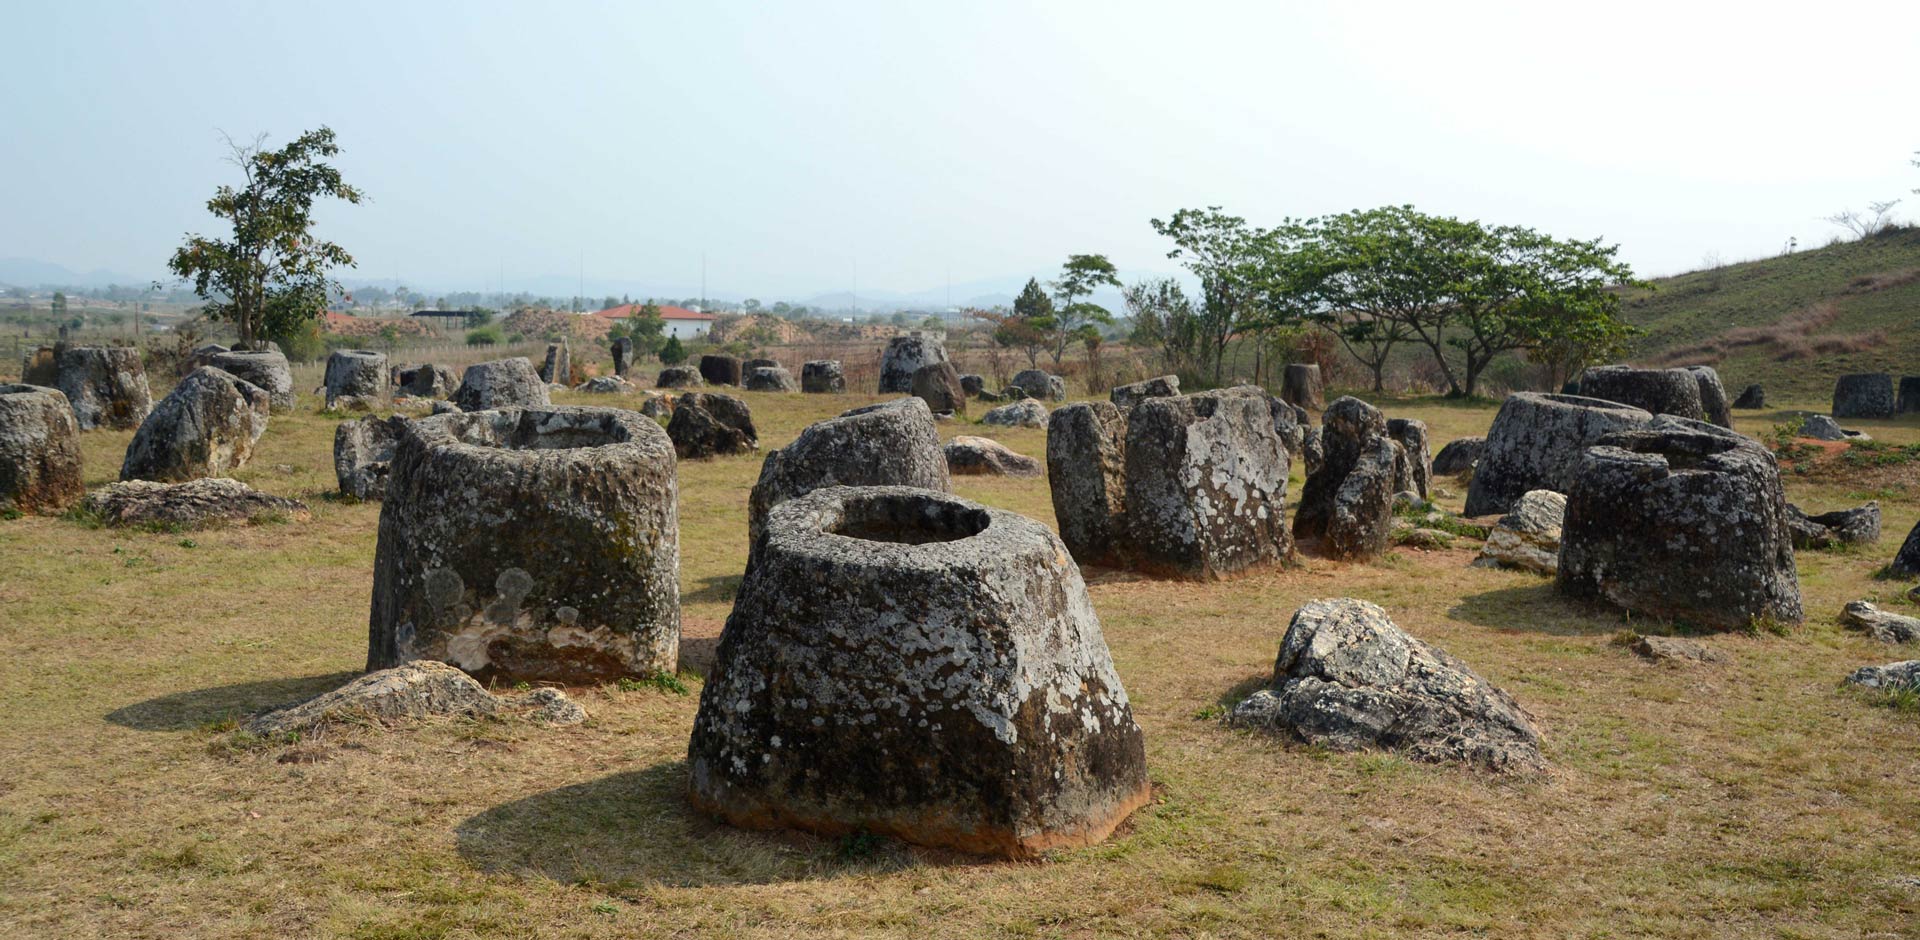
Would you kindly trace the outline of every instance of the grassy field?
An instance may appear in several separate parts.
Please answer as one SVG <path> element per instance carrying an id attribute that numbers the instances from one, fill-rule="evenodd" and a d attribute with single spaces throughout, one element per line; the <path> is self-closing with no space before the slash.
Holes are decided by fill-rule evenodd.
<path id="1" fill-rule="evenodd" d="M 419 940 L 468 937 L 1133 936 L 1863 937 L 1920 935 L 1920 716 L 1837 688 L 1855 666 L 1912 657 L 1836 627 L 1841 604 L 1865 596 L 1910 613 L 1902 583 L 1872 579 L 1920 513 L 1910 467 L 1883 468 L 1868 481 L 1792 476 L 1789 495 L 1815 512 L 1876 497 L 1887 511 L 1885 541 L 1864 551 L 1800 555 L 1809 623 L 1784 633 L 1704 638 L 1733 664 L 1678 669 L 1642 663 L 1613 642 L 1621 630 L 1660 628 L 1561 603 L 1543 578 L 1468 566 L 1472 550 L 1400 551 L 1365 566 L 1315 560 L 1218 584 L 1167 583 L 1089 571 L 1093 599 L 1146 737 L 1157 798 L 1104 844 L 1030 864 L 987 864 L 889 843 L 735 831 L 692 814 L 682 798 L 685 747 L 704 670 L 745 563 L 745 505 L 758 457 L 681 465 L 685 695 L 653 687 L 574 689 L 594 717 L 584 726 L 552 730 L 517 721 L 454 721 L 396 729 L 340 728 L 288 748 L 233 749 L 234 717 L 317 693 L 348 679 L 363 662 L 377 507 L 332 500 L 331 420 L 306 397 L 298 414 L 275 418 L 242 480 L 311 503 L 313 520 L 188 533 L 115 532 L 56 517 L 0 521 L 0 928 L 9 936 Z M 1463 658 L 1538 716 L 1554 771 L 1544 778 L 1489 779 L 1459 767 L 1417 765 L 1380 753 L 1323 753 L 1229 730 L 1213 717 L 1269 671 L 1290 613 L 1307 598 L 1345 595 L 1382 603 L 1403 627 Z M 748 394 L 767 448 L 865 398 Z M 1485 429 L 1491 406 L 1393 399 L 1388 413 L 1426 419 L 1439 442 Z M 960 479 L 961 494 L 1052 522 L 1045 480 Z M 98 431 L 84 439 L 90 485 L 111 480 L 130 434 Z M 1043 457 L 1043 432 L 947 424 L 942 433 L 982 433 Z M 1885 441 L 1920 442 L 1920 423 L 1860 423 Z M 1741 415 L 1742 430 L 1764 431 L 1771 416 Z"/>

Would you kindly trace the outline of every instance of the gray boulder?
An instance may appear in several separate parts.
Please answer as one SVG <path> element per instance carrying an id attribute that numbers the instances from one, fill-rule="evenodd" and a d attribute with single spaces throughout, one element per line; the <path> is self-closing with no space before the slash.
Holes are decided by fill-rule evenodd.
<path id="1" fill-rule="evenodd" d="M 1710 366 L 1698 365 L 1684 368 L 1695 378 L 1704 421 L 1725 427 L 1732 428 L 1732 419 L 1729 397 L 1716 370 Z"/>
<path id="2" fill-rule="evenodd" d="M 1129 412 L 1140 402 L 1149 398 L 1166 397 L 1176 397 L 1180 395 L 1179 380 L 1178 375 L 1164 375 L 1139 382 L 1114 387 L 1110 392 L 1110 400 L 1124 412 Z"/>
<path id="3" fill-rule="evenodd" d="M 408 423 L 408 418 L 396 415 L 385 419 L 371 417 L 341 422 L 336 428 L 333 451 L 334 464 L 339 493 L 363 501 L 377 501 L 384 498 L 392 459 L 398 440 Z"/>
<path id="4" fill-rule="evenodd" d="M 1281 397 L 1289 403 L 1305 409 L 1322 410 L 1326 408 L 1320 368 L 1317 364 L 1295 364 L 1287 364 L 1283 372 Z"/>
<path id="5" fill-rule="evenodd" d="M 943 449 L 949 472 L 954 475 L 982 475 L 1024 477 L 1038 477 L 1044 472 L 1039 460 L 1015 452 L 994 440 L 975 436 L 959 435 L 945 444 Z"/>
<path id="6" fill-rule="evenodd" d="M 769 358 L 752 358 L 742 361 L 742 372 L 743 378 L 758 368 L 782 368 L 777 360 Z"/>
<path id="7" fill-rule="evenodd" d="M 74 505 L 85 493 L 79 429 L 67 398 L 55 388 L 24 384 L 0 384 L 0 510 L 24 513 L 56 514 Z"/>
<path id="8" fill-rule="evenodd" d="M 453 394 L 461 382 L 448 367 L 436 364 L 422 364 L 400 370 L 397 375 L 399 391 L 419 398 L 444 399 Z"/>
<path id="9" fill-rule="evenodd" d="M 496 717 L 526 707 L 545 717 L 542 724 L 575 724 L 586 719 L 585 711 L 558 690 L 549 688 L 514 696 L 495 696 L 460 669 L 434 661 L 417 661 L 359 676 L 347 684 L 308 701 L 264 713 L 249 720 L 243 730 L 258 737 L 304 735 L 339 722 L 362 724 L 370 720 L 384 724 L 449 717 Z"/>
<path id="10" fill-rule="evenodd" d="M 203 367 L 186 377 L 152 411 L 136 432 L 125 454 L 119 479 L 171 482 L 224 475 L 245 465 L 252 455 L 254 444 L 265 433 L 270 413 L 269 393 L 212 366 Z"/>
<path id="11" fill-rule="evenodd" d="M 1148 399 L 1126 417 L 1126 546 L 1134 567 L 1152 573 L 1181 578 L 1210 579 L 1291 557 L 1294 542 L 1285 524 L 1284 506 L 1290 462 L 1266 401 L 1232 393 L 1211 392 L 1172 398 Z"/>
<path id="12" fill-rule="evenodd" d="M 702 356 L 698 364 L 698 369 L 701 377 L 706 384 L 738 386 L 742 383 L 742 365 L 740 360 L 731 356 L 719 354 L 708 354 Z"/>
<path id="13" fill-rule="evenodd" d="M 57 350 L 57 386 L 70 402 L 78 427 L 83 431 L 99 428 L 126 429 L 137 428 L 147 417 L 152 407 L 152 397 L 144 365 L 137 349 L 128 347 L 75 346 Z"/>
<path id="14" fill-rule="evenodd" d="M 350 398 L 371 404 L 385 403 L 390 396 L 387 355 L 371 350 L 335 350 L 330 354 L 325 367 L 324 380 L 324 394 L 327 408 L 336 408 L 337 399 Z"/>
<path id="15" fill-rule="evenodd" d="M 1301 446 L 1299 451 L 1304 471 L 1309 479 L 1324 467 L 1325 453 L 1321 426 L 1305 425 L 1302 429 Z"/>
<path id="16" fill-rule="evenodd" d="M 107 526 L 158 526 L 193 528 L 271 518 L 304 520 L 311 517 L 307 506 L 301 501 L 265 494 L 231 478 L 205 478 L 176 483 L 161 483 L 139 480 L 112 483 L 86 496 L 87 509 L 99 515 Z"/>
<path id="17" fill-rule="evenodd" d="M 569 344 L 565 340 L 548 344 L 543 362 L 538 371 L 541 380 L 551 385 L 571 386 L 572 382 L 571 356 Z"/>
<path id="18" fill-rule="evenodd" d="M 576 392 L 592 394 L 631 394 L 637 389 L 632 383 L 617 375 L 596 376 L 581 383 L 572 390 Z"/>
<path id="19" fill-rule="evenodd" d="M 1897 414 L 1905 414 L 1920 412 L 1920 376 L 1904 376 L 1899 379 L 1896 407 Z"/>
<path id="20" fill-rule="evenodd" d="M 1707 423 L 1661 416 L 1644 429 L 1606 435 L 1584 453 L 1568 488 L 1556 585 L 1562 595 L 1607 602 L 1633 613 L 1723 629 L 1743 629 L 1759 618 L 1798 624 L 1804 617 L 1784 497 L 1772 454 L 1756 441 Z"/>
<path id="21" fill-rule="evenodd" d="M 1732 403 L 1732 409 L 1750 410 L 1766 408 L 1766 399 L 1764 387 L 1759 384 L 1749 384 Z"/>
<path id="22" fill-rule="evenodd" d="M 1803 420 L 1800 435 L 1807 438 L 1824 441 L 1846 441 L 1850 435 L 1832 418 L 1824 415 L 1810 415 Z"/>
<path id="23" fill-rule="evenodd" d="M 781 503 L 817 490 L 837 486 L 909 486 L 943 492 L 950 490 L 949 470 L 932 414 L 920 398 L 903 398 L 809 425 L 788 446 L 769 452 L 748 500 L 749 545 L 759 543 L 767 514 Z"/>
<path id="24" fill-rule="evenodd" d="M 916 331 L 891 338 L 883 353 L 878 390 L 880 394 L 896 393 L 911 394 L 913 375 L 924 366 L 947 361 L 948 357 L 942 339 L 935 334 Z"/>
<path id="25" fill-rule="evenodd" d="M 1679 638 L 1635 634 L 1627 644 L 1630 651 L 1648 661 L 1677 665 L 1702 664 L 1723 664 L 1731 661 L 1731 656 L 1697 642 Z"/>
<path id="26" fill-rule="evenodd" d="M 789 827 L 829 833 L 863 831 L 960 852 L 1019 858 L 1098 842 L 1152 796 L 1143 742 L 1080 575 L 1058 539 L 1033 520 L 940 493 L 903 487 L 833 488 L 784 502 L 768 515 L 766 535 L 750 562 L 704 688 L 688 749 L 689 798 L 697 809 L 740 827 Z"/>
<path id="27" fill-rule="evenodd" d="M 1061 539 L 1078 564 L 1118 565 L 1124 562 L 1126 482 L 1125 470 L 1127 430 L 1126 415 L 1109 402 L 1085 402 L 1066 405 L 1054 410 L 1047 419 L 1047 471 L 1051 498 Z"/>
<path id="28" fill-rule="evenodd" d="M 1897 410 L 1897 400 L 1892 375 L 1885 373 L 1846 374 L 1837 379 L 1833 393 L 1832 412 L 1834 418 L 1892 418 Z"/>
<path id="29" fill-rule="evenodd" d="M 749 391 L 772 392 L 800 392 L 800 385 L 787 369 L 777 366 L 758 366 L 747 371 L 744 388 Z"/>
<path id="30" fill-rule="evenodd" d="M 634 348 L 630 337 L 621 337 L 612 341 L 610 348 L 615 375 L 624 378 L 632 367 L 634 363 Z"/>
<path id="31" fill-rule="evenodd" d="M 271 350 L 248 351 L 244 350 L 233 350 L 213 355 L 207 363 L 268 392 L 271 412 L 284 413 L 292 411 L 295 405 L 295 392 L 289 362 L 282 353 Z"/>
<path id="32" fill-rule="evenodd" d="M 803 364 L 801 380 L 801 390 L 805 393 L 843 393 L 845 389 L 844 372 L 840 362 L 836 360 L 813 360 Z"/>
<path id="33" fill-rule="evenodd" d="M 1910 531 L 1887 570 L 1889 574 L 1901 577 L 1913 577 L 1920 574 L 1920 523 L 1916 523 L 1915 527 Z"/>
<path id="34" fill-rule="evenodd" d="M 1440 476 L 1456 476 L 1474 469 L 1486 445 L 1486 437 L 1461 437 L 1448 442 L 1434 457 L 1430 468 L 1433 475 Z"/>
<path id="35" fill-rule="evenodd" d="M 962 390 L 969 398 L 979 398 L 986 395 L 986 381 L 984 377 L 978 374 L 966 373 L 960 375 Z"/>
<path id="36" fill-rule="evenodd" d="M 1567 499 L 1561 494 L 1547 490 L 1534 490 L 1523 495 L 1488 534 L 1479 557 L 1474 561 L 1475 566 L 1515 568 L 1551 575 L 1556 573 Z"/>
<path id="37" fill-rule="evenodd" d="M 653 392 L 643 392 L 643 399 L 638 409 L 642 414 L 654 418 L 670 418 L 672 410 L 672 401 L 668 396 Z"/>
<path id="38" fill-rule="evenodd" d="M 1431 498 L 1432 459 L 1427 426 L 1424 422 L 1414 419 L 1389 419 L 1387 423 L 1388 436 L 1402 449 L 1396 457 L 1393 486 L 1396 492 L 1413 492 L 1424 502 Z"/>
<path id="39" fill-rule="evenodd" d="M 1846 684 L 1862 688 L 1888 691 L 1905 690 L 1920 690 L 1920 660 L 1910 660 L 1878 666 L 1861 667 L 1848 677 Z"/>
<path id="40" fill-rule="evenodd" d="M 1283 639 L 1271 688 L 1259 691 L 1234 708 L 1229 720 L 1233 725 L 1282 733 L 1309 744 L 1338 750 L 1383 749 L 1428 762 L 1464 762 L 1497 772 L 1542 770 L 1546 766 L 1535 721 L 1507 693 L 1487 682 L 1449 654 L 1403 632 L 1378 605 L 1344 598 L 1311 601 L 1296 612 Z"/>
<path id="41" fill-rule="evenodd" d="M 1506 513 L 1524 493 L 1540 488 L 1566 493 L 1570 474 L 1588 446 L 1606 434 L 1647 426 L 1654 417 L 1646 411 L 1612 402 L 1577 396 L 1519 392 L 1509 394 L 1494 419 L 1468 491 L 1463 515 L 1474 517 Z"/>
<path id="42" fill-rule="evenodd" d="M 617 408 L 552 406 L 427 417 L 405 425 L 396 447 L 380 519 L 369 624 L 369 672 L 423 659 L 447 662 L 479 678 L 588 684 L 676 670 L 679 630 L 677 489 L 673 448 L 659 425 L 634 412 Z"/>
<path id="43" fill-rule="evenodd" d="M 1644 369 L 1621 365 L 1588 367 L 1579 378 L 1579 395 L 1634 407 L 1652 413 L 1702 420 L 1706 417 L 1701 398 L 1700 378 L 1687 369 Z"/>
<path id="44" fill-rule="evenodd" d="M 1881 513 L 1877 501 L 1871 501 L 1859 507 L 1832 511 L 1810 516 L 1791 503 L 1787 504 L 1788 521 L 1795 549 L 1822 549 L 1837 545 L 1866 544 L 1878 541 L 1881 533 Z"/>
<path id="45" fill-rule="evenodd" d="M 21 384 L 57 388 L 59 383 L 58 356 L 59 350 L 54 346 L 42 345 L 29 350 L 23 356 Z M 217 347 L 220 351 L 225 351 L 225 347 Z M 185 368 L 182 373 L 192 371 Z"/>
<path id="46" fill-rule="evenodd" d="M 959 374 L 950 362 L 942 361 L 924 366 L 915 372 L 911 380 L 911 394 L 924 401 L 932 412 L 965 415 L 967 397 L 961 386 Z"/>
<path id="47" fill-rule="evenodd" d="M 1875 640 L 1891 643 L 1906 643 L 1920 640 L 1920 619 L 1884 611 L 1864 600 L 1857 600 L 1845 604 L 1839 620 L 1842 624 L 1865 632 Z"/>
<path id="48" fill-rule="evenodd" d="M 1396 463 L 1401 459 L 1397 444 L 1389 437 L 1387 420 L 1376 407 L 1353 397 L 1341 397 L 1325 409 L 1319 439 L 1322 455 L 1319 465 L 1306 479 L 1293 525 L 1293 536 L 1300 540 L 1320 540 L 1334 557 L 1358 560 L 1370 559 L 1385 550 L 1391 537 L 1393 496 L 1396 492 Z"/>
<path id="49" fill-rule="evenodd" d="M 996 426 L 1043 427 L 1048 420 L 1048 409 L 1036 399 L 1026 398 L 1013 403 L 991 409 L 982 416 L 982 423 Z"/>
<path id="50" fill-rule="evenodd" d="M 662 369 L 658 374 L 656 381 L 656 388 L 696 388 L 706 385 L 697 368 L 685 366 L 669 366 Z"/>
<path id="51" fill-rule="evenodd" d="M 757 449 L 757 432 L 746 404 L 738 398 L 718 393 L 686 392 L 678 399 L 666 431 L 680 459 L 702 459 L 744 453 Z"/>
<path id="52" fill-rule="evenodd" d="M 460 385 L 449 399 L 464 412 L 471 412 L 512 407 L 544 407 L 550 404 L 550 389 L 535 371 L 531 362 L 526 357 L 513 357 L 471 365 L 464 371 Z"/>
<path id="53" fill-rule="evenodd" d="M 1066 387 L 1064 378 L 1036 369 L 1029 369 L 1017 373 L 1012 380 L 1010 388 L 1018 388 L 1025 396 L 1048 401 L 1063 401 L 1066 397 Z"/>

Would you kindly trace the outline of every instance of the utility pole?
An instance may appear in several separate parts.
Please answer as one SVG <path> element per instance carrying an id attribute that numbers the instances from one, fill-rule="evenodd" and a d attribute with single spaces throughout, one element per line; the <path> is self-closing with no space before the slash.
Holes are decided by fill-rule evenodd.
<path id="1" fill-rule="evenodd" d="M 707 254 L 703 249 L 701 264 L 701 312 L 705 313 L 708 306 L 707 293 Z"/>

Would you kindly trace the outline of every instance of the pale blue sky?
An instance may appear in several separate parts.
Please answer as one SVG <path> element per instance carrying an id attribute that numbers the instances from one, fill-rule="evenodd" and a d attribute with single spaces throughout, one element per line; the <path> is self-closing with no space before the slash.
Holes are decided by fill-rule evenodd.
<path id="1" fill-rule="evenodd" d="M 1565 4 L 1013 3 L 84 3 L 10 3 L 0 17 L 10 56 L 0 95 L 0 254 L 154 277 L 184 231 L 210 229 L 203 201 L 230 174 L 216 131 L 281 140 L 324 122 L 341 135 L 344 172 L 375 201 L 324 215 L 324 231 L 360 257 L 359 275 L 442 289 L 515 288 L 537 275 L 570 275 L 695 288 L 704 250 L 715 293 L 795 298 L 849 286 L 904 291 L 1053 270 L 1069 252 L 1106 252 L 1129 274 L 1172 270 L 1147 220 L 1185 206 L 1220 204 L 1257 222 L 1392 203 L 1620 242 L 1629 261 L 1654 274 L 1777 251 L 1789 236 L 1822 243 L 1835 231 L 1819 219 L 1839 208 L 1905 195 L 1902 216 L 1920 219 L 1920 172 L 1906 162 L 1920 144 L 1912 55 L 1920 38 L 1920 4 L 1833 2 L 1773 10 L 1762 4 Z"/>

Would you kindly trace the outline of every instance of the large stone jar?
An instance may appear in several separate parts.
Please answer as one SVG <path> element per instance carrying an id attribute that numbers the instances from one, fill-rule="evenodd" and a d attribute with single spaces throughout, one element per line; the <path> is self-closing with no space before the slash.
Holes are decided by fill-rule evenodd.
<path id="1" fill-rule="evenodd" d="M 79 429 L 67 398 L 57 389 L 25 384 L 0 384 L 0 510 L 57 514 L 77 502 L 84 493 Z"/>
<path id="2" fill-rule="evenodd" d="M 254 446 L 269 425 L 270 397 L 266 391 L 213 366 L 203 366 L 184 378 L 151 412 L 137 430 L 124 455 L 120 479 L 175 483 L 198 478 L 223 476 L 244 466 L 252 458 Z"/>
<path id="3" fill-rule="evenodd" d="M 232 350 L 215 354 L 209 359 L 209 364 L 268 392 L 271 411 L 275 413 L 288 413 L 295 407 L 295 391 L 289 362 L 282 353 L 271 350 Z"/>
<path id="4" fill-rule="evenodd" d="M 1586 448 L 1605 434 L 1647 426 L 1653 416 L 1645 410 L 1612 402 L 1571 395 L 1515 392 L 1504 401 L 1487 434 L 1465 502 L 1465 516 L 1506 514 L 1525 493 L 1540 488 L 1566 494 L 1570 472 Z"/>
<path id="5" fill-rule="evenodd" d="M 389 398 L 390 380 L 386 354 L 370 350 L 336 350 L 330 354 L 325 367 L 324 377 L 325 399 L 328 407 L 333 407 L 336 401 L 342 398 L 349 398 L 369 406 L 383 403 Z"/>
<path id="6" fill-rule="evenodd" d="M 1895 415 L 1898 405 L 1893 378 L 1889 373 L 1844 374 L 1836 380 L 1831 409 L 1833 418 L 1888 418 Z"/>
<path id="7" fill-rule="evenodd" d="M 896 393 L 911 393 L 913 374 L 926 365 L 947 361 L 948 357 L 943 341 L 938 335 L 916 331 L 908 334 L 891 338 L 883 353 L 878 390 L 879 394 Z"/>
<path id="8" fill-rule="evenodd" d="M 452 403 L 463 411 L 475 411 L 512 407 L 546 407 L 550 402 L 550 388 L 541 380 L 530 361 L 523 356 L 479 363 L 466 368 L 460 384 L 451 397 Z"/>
<path id="9" fill-rule="evenodd" d="M 139 427 L 151 410 L 153 402 L 147 375 L 138 350 L 130 347 L 75 346 L 58 350 L 56 355 L 57 383 L 70 402 L 79 428 L 84 431 L 98 428 L 131 429 Z"/>
<path id="10" fill-rule="evenodd" d="M 835 487 L 775 506 L 721 638 L 714 670 L 707 680 L 689 746 L 690 796 L 696 807 L 738 826 L 753 828 L 795 827 L 829 834 L 865 830 L 925 845 L 1011 858 L 1099 842 L 1150 796 L 1143 742 L 1078 570 L 1050 530 L 1031 519 L 941 493 L 905 487 Z"/>
<path id="11" fill-rule="evenodd" d="M 679 635 L 677 492 L 673 447 L 658 424 L 633 410 L 551 406 L 432 416 L 402 428 L 389 473 L 376 551 L 367 669 L 382 669 L 420 658 L 447 662 L 481 678 L 582 683 L 674 671 Z"/>
<path id="12" fill-rule="evenodd" d="M 890 485 L 909 486 L 945 492 L 950 490 L 949 470 L 933 416 L 921 398 L 905 398 L 875 406 L 859 408 L 806 427 L 791 444 L 768 454 L 748 502 L 750 543 L 759 541 L 767 513 L 783 501 L 827 487 Z"/>

